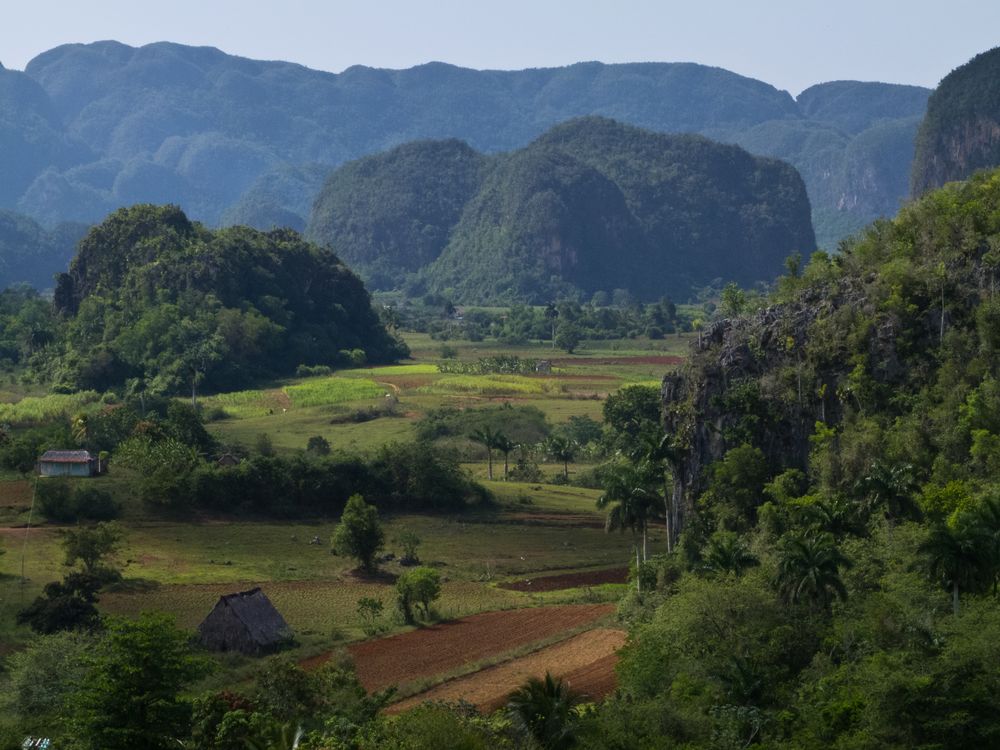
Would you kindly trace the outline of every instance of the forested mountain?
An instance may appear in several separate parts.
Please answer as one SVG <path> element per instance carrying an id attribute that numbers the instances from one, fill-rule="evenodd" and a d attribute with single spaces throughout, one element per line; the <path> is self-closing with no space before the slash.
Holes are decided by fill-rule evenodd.
<path id="1" fill-rule="evenodd" d="M 457 139 L 445 141 L 421 141 L 403 145 L 384 153 L 353 161 L 334 171 L 319 192 L 308 228 L 309 239 L 332 246 L 353 269 L 364 272 L 369 284 L 378 289 L 394 288 L 408 275 L 435 261 L 443 250 L 466 205 L 479 190 L 491 160 Z"/>
<path id="2" fill-rule="evenodd" d="M 895 220 L 876 223 L 836 256 L 818 252 L 804 269 L 793 268 L 755 313 L 715 322 L 693 345 L 689 362 L 662 382 L 666 442 L 633 451 L 634 472 L 655 488 L 668 466 L 674 492 L 665 501 L 680 536 L 674 552 L 647 563 L 653 594 L 633 597 L 633 628 L 619 666 L 619 693 L 599 709 L 589 748 L 619 747 L 968 748 L 995 746 L 1000 735 L 996 706 L 1000 626 L 996 584 L 1000 563 L 1000 357 L 997 237 L 1000 233 L 1000 172 L 994 170 L 932 193 L 903 209 Z"/>
<path id="3" fill-rule="evenodd" d="M 903 209 L 895 220 L 878 222 L 849 243 L 840 255 L 815 254 L 806 267 L 780 279 L 766 307 L 754 315 L 717 322 L 700 337 L 690 364 L 663 382 L 668 431 L 676 443 L 678 492 L 693 499 L 710 479 L 703 469 L 743 443 L 760 449 L 772 468 L 807 470 L 830 491 L 847 492 L 870 461 L 911 465 L 919 482 L 943 485 L 960 478 L 972 487 L 996 478 L 982 472 L 1000 425 L 994 419 L 1000 361 L 997 236 L 1000 232 L 1000 172 L 991 172 L 935 192 Z"/>
<path id="4" fill-rule="evenodd" d="M 139 205 L 115 212 L 83 238 L 67 273 L 59 275 L 53 307 L 61 319 L 47 338 L 58 342 L 33 360 L 34 368 L 61 388 L 107 388 L 127 382 L 158 392 L 196 391 L 200 387 L 229 389 L 258 377 L 292 373 L 297 365 L 333 365 L 346 361 L 352 350 L 361 350 L 370 362 L 387 362 L 405 353 L 405 348 L 385 331 L 360 280 L 333 255 L 307 243 L 291 229 L 262 231 L 241 227 L 212 231 L 190 221 L 176 206 Z"/>
<path id="5" fill-rule="evenodd" d="M 317 200 L 309 230 L 309 238 L 332 247 L 377 288 L 393 288 L 405 280 L 410 289 L 425 287 L 468 303 L 543 302 L 576 290 L 585 294 L 622 288 L 650 300 L 667 292 L 685 299 L 694 289 L 719 277 L 748 285 L 774 277 L 785 257 L 796 252 L 810 253 L 815 246 L 804 185 L 793 167 L 697 136 L 659 134 L 593 116 L 557 126 L 524 149 L 486 158 L 459 141 L 419 142 L 349 163 L 333 173 Z"/>
<path id="6" fill-rule="evenodd" d="M 767 84 L 717 68 L 687 63 L 600 64 L 592 61 L 562 68 L 479 72 L 435 62 L 399 71 L 354 67 L 335 75 L 284 62 L 262 62 L 226 55 L 218 50 L 160 43 L 134 48 L 115 42 L 64 45 L 39 55 L 21 72 L 0 70 L 0 147 L 8 156 L 0 166 L 0 206 L 21 211 L 48 225 L 64 221 L 95 222 L 123 204 L 173 202 L 207 225 L 245 223 L 264 229 L 277 225 L 303 227 L 324 173 L 344 162 L 414 140 L 458 138 L 485 154 L 522 147 L 554 125 L 579 116 L 601 115 L 660 132 L 691 132 L 742 145 L 754 153 L 789 160 L 801 171 L 810 193 L 818 239 L 826 248 L 879 215 L 893 212 L 905 194 L 915 121 L 923 113 L 927 90 L 910 87 L 842 82 L 813 87 L 797 100 Z"/>
<path id="7" fill-rule="evenodd" d="M 54 268 L 65 268 L 74 254 L 76 244 L 85 233 L 87 228 L 81 224 L 64 223 L 49 232 L 27 216 L 0 209 L 0 289 L 22 283 L 28 284 L 40 290 L 51 289 L 54 285 Z"/>
<path id="8" fill-rule="evenodd" d="M 1000 46 L 977 56 L 945 77 L 928 102 L 926 116 L 920 127 L 912 171 L 912 193 L 920 195 L 949 181 L 964 179 L 976 170 L 1000 165 L 1000 59 Z"/>

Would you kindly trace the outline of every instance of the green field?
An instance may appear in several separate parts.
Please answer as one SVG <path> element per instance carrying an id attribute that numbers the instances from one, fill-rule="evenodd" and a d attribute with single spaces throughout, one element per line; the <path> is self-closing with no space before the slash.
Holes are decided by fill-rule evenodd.
<path id="1" fill-rule="evenodd" d="M 220 407 L 228 416 L 211 424 L 212 431 L 223 441 L 252 445 L 259 434 L 266 433 L 278 451 L 289 452 L 303 450 L 310 436 L 321 435 L 336 449 L 370 451 L 387 442 L 413 439 L 413 424 L 429 410 L 446 406 L 465 408 L 504 402 L 533 404 L 542 410 L 553 424 L 559 424 L 576 415 L 600 419 L 602 400 L 611 392 L 629 384 L 658 385 L 661 378 L 686 351 L 691 335 L 673 336 L 657 341 L 637 340 L 586 342 L 572 355 L 553 349 L 547 344 L 501 345 L 495 343 L 458 341 L 436 342 L 425 334 L 405 334 L 413 358 L 408 363 L 383 367 L 347 369 L 326 377 L 292 379 L 276 388 L 217 394 L 202 399 L 206 407 Z M 463 362 L 506 353 L 528 359 L 553 361 L 553 373 L 533 375 L 463 375 L 438 372 L 441 350 L 445 342 Z M 352 422 L 352 413 L 371 409 L 386 414 L 370 421 Z M 385 410 L 388 393 L 397 401 L 391 410 Z"/>
<path id="2" fill-rule="evenodd" d="M 419 334 L 407 336 L 413 359 L 395 366 L 347 369 L 328 376 L 287 379 L 265 388 L 207 395 L 200 400 L 212 420 L 207 427 L 224 443 L 251 446 L 265 432 L 279 453 L 302 451 L 311 435 L 323 435 L 334 449 L 371 451 L 388 442 L 413 440 L 416 423 L 431 410 L 447 406 L 465 409 L 508 403 L 536 406 L 554 426 L 580 415 L 600 420 L 606 395 L 631 383 L 656 384 L 688 344 L 681 336 L 659 341 L 590 342 L 572 356 L 539 344 L 509 347 L 486 343 L 448 342 L 461 361 L 472 361 L 500 353 L 553 362 L 553 372 L 534 375 L 459 375 L 439 372 L 441 344 Z M 287 522 L 239 519 L 163 519 L 130 497 L 127 472 L 90 480 L 123 500 L 127 541 L 118 558 L 126 583 L 100 596 L 104 612 L 129 615 L 148 610 L 175 612 L 181 625 L 194 628 L 221 594 L 261 585 L 298 634 L 299 653 L 305 656 L 363 636 L 355 603 L 364 595 L 379 598 L 392 610 L 392 583 L 357 579 L 352 560 L 331 554 L 329 543 L 336 519 Z M 625 566 L 632 557 L 633 539 L 627 534 L 605 534 L 602 514 L 594 507 L 600 491 L 550 483 L 563 465 L 543 462 L 541 483 L 500 482 L 502 462 L 495 466 L 497 481 L 487 481 L 486 464 L 465 437 L 455 436 L 444 442 L 463 449 L 466 471 L 489 487 L 497 501 L 490 509 L 451 515 L 402 515 L 385 518 L 387 551 L 399 556 L 398 533 L 413 530 L 421 539 L 420 558 L 439 569 L 446 584 L 436 610 L 441 617 L 456 617 L 488 610 L 595 599 L 610 600 L 621 594 L 621 585 L 526 594 L 501 588 L 498 584 L 541 574 Z M 0 479 L 0 588 L 0 646 L 15 647 L 31 634 L 14 626 L 13 614 L 40 593 L 42 586 L 65 575 L 58 528 L 35 516 L 35 526 L 25 535 L 32 483 L 13 476 Z M 97 400 L 96 393 L 72 397 L 52 396 L 0 405 L 3 414 L 35 418 L 70 412 Z M 249 663 L 231 655 L 221 660 L 231 680 Z M 391 578 L 403 569 L 393 560 L 380 565 Z M 570 478 L 591 468 L 587 463 L 570 463 Z M 662 543 L 662 531 L 652 530 L 652 550 Z M 384 626 L 396 630 L 402 625 L 387 616 Z"/>
<path id="3" fill-rule="evenodd" d="M 335 522 L 330 519 L 306 523 L 250 522 L 126 522 L 127 541 L 117 560 L 127 580 L 123 590 L 102 595 L 102 609 L 112 613 L 131 614 L 150 609 L 177 613 L 180 624 L 193 627 L 206 614 L 219 595 L 261 584 L 294 628 L 305 636 L 303 648 L 330 646 L 337 639 L 362 637 L 355 609 L 357 599 L 365 595 L 383 599 L 391 610 L 391 585 L 358 581 L 351 573 L 355 562 L 330 553 L 329 541 Z M 577 487 L 493 482 L 499 505 L 490 512 L 449 516 L 409 515 L 386 518 L 387 550 L 400 553 L 395 540 L 402 530 L 413 531 L 423 540 L 418 552 L 424 562 L 438 568 L 447 582 L 437 612 L 446 618 L 482 611 L 575 599 L 572 591 L 530 595 L 497 588 L 496 583 L 542 573 L 626 565 L 634 543 L 628 535 L 606 534 L 601 527 L 602 517 L 594 507 L 597 491 Z M 0 529 L 0 542 L 9 553 L 0 558 L 0 633 L 11 631 L 11 614 L 36 596 L 44 584 L 63 576 L 59 529 L 45 525 L 30 529 L 26 537 L 24 528 Z M 391 575 L 402 570 L 396 562 L 381 565 Z M 652 544 L 661 543 L 660 530 L 653 530 Z M 20 581 L 22 551 L 26 583 Z M 321 544 L 309 544 L 317 536 Z"/>

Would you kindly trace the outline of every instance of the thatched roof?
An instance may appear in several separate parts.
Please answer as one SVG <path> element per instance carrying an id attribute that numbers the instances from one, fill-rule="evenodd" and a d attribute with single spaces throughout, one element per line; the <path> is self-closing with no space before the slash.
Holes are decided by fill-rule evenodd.
<path id="1" fill-rule="evenodd" d="M 256 654 L 272 651 L 291 640 L 292 632 L 283 618 L 258 586 L 250 590 L 222 596 L 213 609 L 198 628 L 201 642 L 209 649 L 224 651 L 238 651 L 249 654 Z"/>

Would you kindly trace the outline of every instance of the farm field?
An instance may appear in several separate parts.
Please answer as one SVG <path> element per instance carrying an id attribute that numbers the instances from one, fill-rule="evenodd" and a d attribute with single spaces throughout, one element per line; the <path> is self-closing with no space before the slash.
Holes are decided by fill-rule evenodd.
<path id="1" fill-rule="evenodd" d="M 278 452 L 302 450 L 310 436 L 323 436 L 334 449 L 370 451 L 388 442 L 413 439 L 415 423 L 430 410 L 447 406 L 463 408 L 499 403 L 529 404 L 540 408 L 556 425 L 578 415 L 600 420 L 602 401 L 610 393 L 629 383 L 658 386 L 663 374 L 683 361 L 691 334 L 654 341 L 643 340 L 583 342 L 575 355 L 552 350 L 548 344 L 501 345 L 485 342 L 447 341 L 460 363 L 503 354 L 552 362 L 552 374 L 512 375 L 469 375 L 439 372 L 442 345 L 425 334 L 405 334 L 412 359 L 400 365 L 339 370 L 332 376 L 287 380 L 274 388 L 213 395 L 203 399 L 205 406 L 222 416 L 209 426 L 221 440 L 251 445 L 259 435 L 266 432 Z"/>
<path id="2" fill-rule="evenodd" d="M 490 612 L 462 619 L 439 623 L 416 631 L 360 643 L 349 648 L 360 680 L 368 691 L 380 690 L 393 685 L 405 686 L 410 683 L 448 673 L 471 663 L 498 656 L 574 629 L 590 626 L 595 622 L 610 615 L 615 610 L 612 604 L 580 604 L 517 610 L 508 612 Z"/>
<path id="3" fill-rule="evenodd" d="M 400 712 L 416 706 L 425 701 L 469 702 L 485 713 L 493 711 L 505 704 L 508 695 L 530 678 L 542 678 L 547 672 L 566 681 L 570 687 L 591 701 L 599 700 L 611 692 L 616 684 L 614 670 L 617 660 L 616 652 L 625 642 L 625 631 L 611 628 L 597 628 L 588 630 L 536 651 L 443 683 L 392 705 L 389 711 Z"/>
<path id="4" fill-rule="evenodd" d="M 354 561 L 329 552 L 336 517 L 283 521 L 188 514 L 167 520 L 128 495 L 132 474 L 121 469 L 88 482 L 111 493 L 123 503 L 124 544 L 115 561 L 126 579 L 119 587 L 100 593 L 100 611 L 130 617 L 148 610 L 172 612 L 182 627 L 195 628 L 221 595 L 260 586 L 297 634 L 291 658 L 307 660 L 348 649 L 367 688 L 403 682 L 403 698 L 439 684 L 466 685 L 484 706 L 494 699 L 481 674 L 508 664 L 504 675 L 527 674 L 553 655 L 562 663 L 558 645 L 565 643 L 565 666 L 605 690 L 614 661 L 613 635 L 589 642 L 580 633 L 606 624 L 623 590 L 634 541 L 630 535 L 604 532 L 604 514 L 595 507 L 601 490 L 562 483 L 563 464 L 542 458 L 537 481 L 503 481 L 501 461 L 494 465 L 495 480 L 489 480 L 483 448 L 459 434 L 441 442 L 461 455 L 462 467 L 492 492 L 492 505 L 451 515 L 403 514 L 383 516 L 387 550 L 397 558 L 381 562 L 382 577 L 369 580 L 354 575 Z M 688 346 L 686 336 L 655 342 L 585 342 L 575 356 L 553 351 L 547 345 L 500 346 L 487 343 L 449 342 L 461 363 L 499 354 L 552 361 L 552 373 L 520 375 L 471 375 L 439 372 L 441 343 L 422 335 L 407 335 L 413 359 L 395 366 L 342 370 L 326 376 L 287 379 L 262 388 L 200 397 L 211 431 L 222 443 L 250 446 L 265 432 L 280 455 L 301 452 L 311 436 L 324 436 L 334 450 L 370 452 L 389 442 L 414 440 L 417 423 L 430 412 L 445 407 L 464 409 L 507 404 L 535 406 L 552 426 L 583 416 L 600 421 L 605 397 L 628 383 L 655 385 Z M 35 514 L 31 529 L 25 532 L 34 480 L 12 475 L 0 481 L 0 611 L 0 645 L 15 647 L 13 614 L 40 593 L 45 584 L 64 576 L 60 527 Z M 442 596 L 435 604 L 436 624 L 416 630 L 405 629 L 394 615 L 393 578 L 402 572 L 398 539 L 404 530 L 421 538 L 420 558 L 443 576 Z M 98 403 L 89 393 L 81 402 L 50 398 L 5 405 L 12 420 Z M 365 596 L 384 602 L 383 639 L 368 641 L 356 605 Z M 221 686 L 251 674 L 256 660 L 229 654 L 217 660 L 221 668 L 210 684 Z M 392 650 L 393 638 L 454 639 L 458 645 L 404 648 L 414 658 L 436 653 L 436 662 L 413 663 Z M 568 464 L 571 481 L 595 466 L 585 455 Z M 663 544 L 663 529 L 650 529 L 651 552 Z"/>

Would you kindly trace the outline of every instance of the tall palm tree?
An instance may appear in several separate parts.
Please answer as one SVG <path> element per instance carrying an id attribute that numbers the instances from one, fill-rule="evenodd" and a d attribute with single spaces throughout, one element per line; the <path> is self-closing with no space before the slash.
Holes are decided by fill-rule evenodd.
<path id="1" fill-rule="evenodd" d="M 553 458 L 562 462 L 564 466 L 564 478 L 568 480 L 568 463 L 574 459 L 576 452 L 576 445 L 569 439 L 560 435 L 555 435 L 546 440 L 546 452 Z"/>
<path id="2" fill-rule="evenodd" d="M 713 535 L 708 544 L 704 556 L 704 568 L 706 572 L 719 575 L 731 574 L 738 577 L 749 568 L 760 564 L 759 559 L 751 553 L 744 540 L 738 535 L 732 532 L 718 532 Z"/>
<path id="3" fill-rule="evenodd" d="M 856 483 L 856 487 L 865 497 L 870 510 L 881 508 L 891 528 L 902 518 L 920 518 L 919 508 L 913 498 L 918 488 L 911 464 L 889 465 L 878 459 L 871 464 L 867 473 Z"/>
<path id="4" fill-rule="evenodd" d="M 815 607 L 828 608 L 834 596 L 846 601 L 847 592 L 840 575 L 841 568 L 850 568 L 851 562 L 839 552 L 831 533 L 787 534 L 782 540 L 779 560 L 777 581 L 780 593 L 787 603 L 797 603 L 808 600 Z"/>
<path id="5" fill-rule="evenodd" d="M 598 498 L 597 507 L 603 509 L 610 507 L 606 520 L 606 532 L 617 530 L 623 532 L 627 529 L 642 536 L 642 561 L 647 559 L 648 522 L 653 513 L 653 500 L 656 496 L 655 490 L 651 490 L 649 483 L 649 475 L 631 463 L 622 461 L 612 466 L 603 476 L 604 493 Z"/>
<path id="6" fill-rule="evenodd" d="M 74 440 L 78 445 L 83 446 L 89 436 L 89 426 L 88 416 L 84 413 L 80 413 L 73 417 L 71 425 L 72 436 Z"/>
<path id="7" fill-rule="evenodd" d="M 470 439 L 485 446 L 488 458 L 488 478 L 493 481 L 493 467 L 492 452 L 496 445 L 497 433 L 491 427 L 487 426 L 473 431 L 470 436 Z"/>
<path id="8" fill-rule="evenodd" d="M 674 449 L 672 436 L 663 434 L 660 425 L 647 422 L 637 424 L 637 436 L 622 451 L 642 473 L 649 476 L 651 488 L 654 483 L 662 486 L 665 529 L 668 553 L 673 551 L 673 545 L 679 530 L 679 522 L 678 509 L 674 502 L 674 491 L 670 466 L 675 462 L 677 455 Z"/>
<path id="9" fill-rule="evenodd" d="M 973 514 L 973 522 L 980 528 L 983 535 L 984 553 L 985 560 L 988 565 L 994 594 L 996 594 L 1000 583 L 1000 495 L 994 494 L 984 498 Z"/>
<path id="10" fill-rule="evenodd" d="M 508 477 L 509 459 L 509 455 L 518 445 L 503 433 L 500 432 L 495 435 L 494 447 L 502 453 L 504 457 L 504 471 L 503 476 L 506 481 Z"/>
<path id="11" fill-rule="evenodd" d="M 959 613 L 961 591 L 971 591 L 983 588 L 992 577 L 992 567 L 989 563 L 989 548 L 991 540 L 983 528 L 972 520 L 955 529 L 940 525 L 934 528 L 928 538 L 919 546 L 918 551 L 924 556 L 930 576 L 951 591 L 954 615 Z"/>
<path id="12" fill-rule="evenodd" d="M 823 530 L 832 534 L 837 538 L 856 530 L 858 525 L 858 515 L 854 506 L 847 499 L 838 496 L 827 499 L 821 499 L 803 509 L 803 514 L 807 522 L 811 523 Z"/>
<path id="13" fill-rule="evenodd" d="M 577 727 L 577 719 L 574 708 L 581 700 L 562 679 L 555 679 L 547 672 L 544 679 L 532 678 L 509 696 L 507 708 L 513 724 L 519 731 L 534 739 L 543 750 L 562 750 L 574 746 Z"/>

